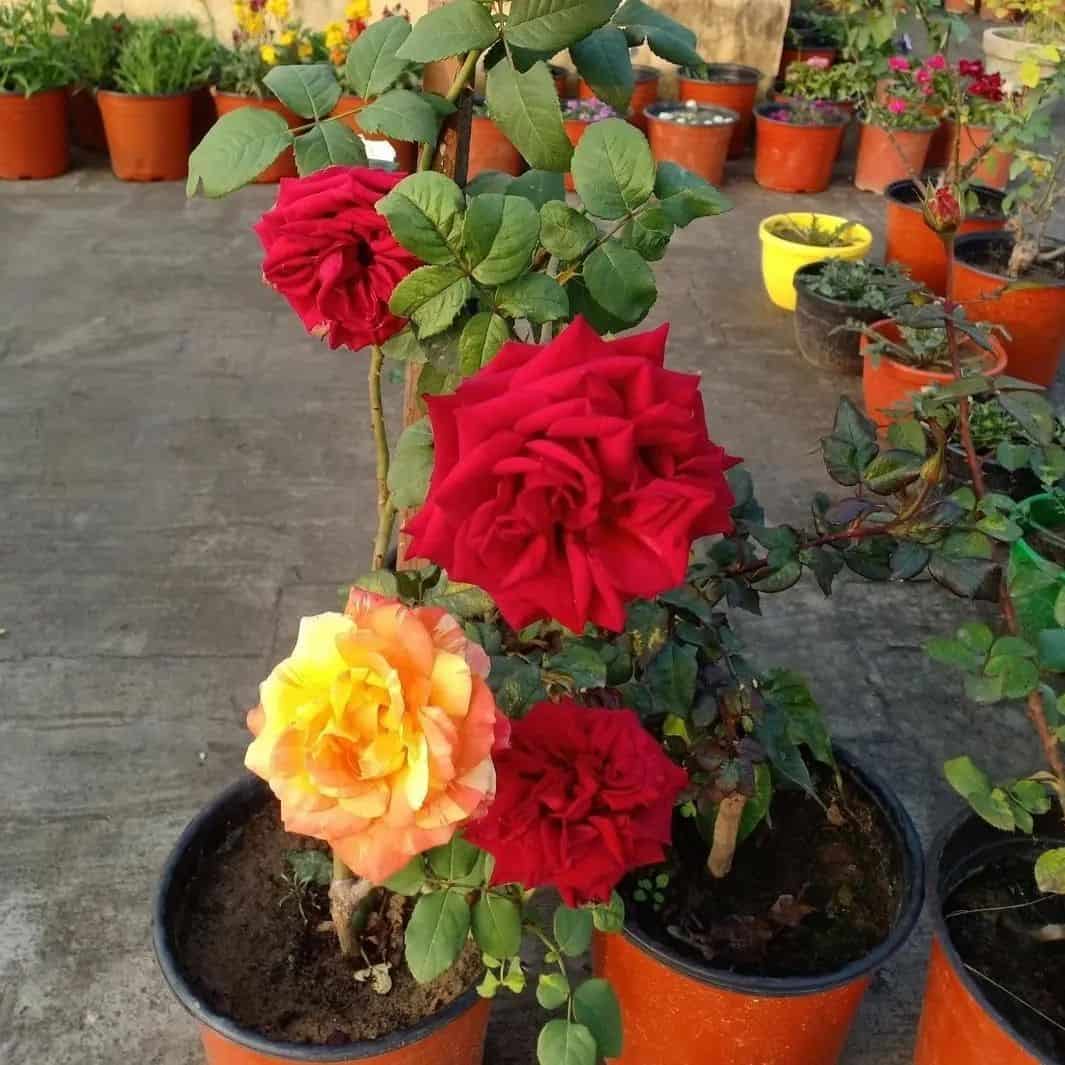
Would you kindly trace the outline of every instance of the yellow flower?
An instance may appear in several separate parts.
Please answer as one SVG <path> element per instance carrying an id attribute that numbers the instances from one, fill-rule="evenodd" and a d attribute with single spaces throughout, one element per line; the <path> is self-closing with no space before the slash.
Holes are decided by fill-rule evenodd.
<path id="1" fill-rule="evenodd" d="M 354 589 L 346 614 L 331 613 L 303 619 L 292 655 L 275 668 L 260 688 L 261 704 L 247 715 L 254 738 L 246 753 L 245 766 L 268 782 L 281 803 L 281 818 L 289 831 L 324 839 L 351 870 L 377 884 L 403 867 L 414 855 L 447 842 L 467 820 L 483 812 L 495 795 L 495 772 L 491 756 L 497 733 L 505 743 L 506 725 L 483 678 L 489 664 L 482 649 L 468 641 L 457 622 L 440 610 L 407 607 Z"/>
<path id="2" fill-rule="evenodd" d="M 349 20 L 368 19 L 371 13 L 371 9 L 370 0 L 349 0 L 345 9 L 345 17 Z"/>
<path id="3" fill-rule="evenodd" d="M 305 61 L 311 59 L 314 51 L 313 44 L 307 40 L 303 40 L 298 47 L 298 59 Z"/>
<path id="4" fill-rule="evenodd" d="M 273 45 L 267 44 L 260 47 L 260 55 L 264 63 L 272 66 L 278 62 L 278 54 L 276 49 Z"/>
<path id="5" fill-rule="evenodd" d="M 243 27 L 248 34 L 252 36 L 260 36 L 265 33 L 266 28 L 265 19 L 261 12 L 252 12 L 250 11 L 244 23 Z"/>
<path id="6" fill-rule="evenodd" d="M 266 8 L 269 13 L 279 20 L 284 20 L 288 18 L 290 13 L 290 7 L 289 0 L 267 0 Z"/>
<path id="7" fill-rule="evenodd" d="M 342 23 L 338 22 L 333 22 L 328 24 L 325 30 L 325 44 L 328 49 L 332 50 L 341 47 L 345 40 L 345 29 Z"/>
<path id="8" fill-rule="evenodd" d="M 282 47 L 288 47 L 292 45 L 296 42 L 297 36 L 296 32 L 292 30 L 286 30 L 279 35 L 278 42 Z"/>

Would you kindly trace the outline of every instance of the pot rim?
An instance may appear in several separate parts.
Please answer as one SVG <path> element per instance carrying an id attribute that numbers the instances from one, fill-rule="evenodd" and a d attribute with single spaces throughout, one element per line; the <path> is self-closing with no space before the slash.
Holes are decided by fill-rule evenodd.
<path id="1" fill-rule="evenodd" d="M 827 263 L 833 261 L 839 261 L 836 256 L 803 264 L 795 271 L 794 282 L 797 290 L 801 287 L 804 294 L 813 301 L 823 303 L 831 307 L 841 309 L 846 308 L 858 313 L 882 314 L 860 303 L 827 297 L 810 291 L 805 282 L 821 272 Z M 854 262 L 862 260 L 841 260 L 845 262 Z"/>
<path id="2" fill-rule="evenodd" d="M 1006 40 L 1021 47 L 1039 48 L 1046 46 L 1033 42 L 1027 42 L 1016 40 L 1017 36 L 1024 30 L 1022 26 L 992 26 L 984 29 L 983 38 L 988 38 Z M 1057 46 L 1065 47 L 1065 41 L 1057 42 Z M 1053 66 L 1053 63 L 1045 63 L 1041 65 Z M 1002 58 L 1014 59 L 1015 57 L 1010 56 Z"/>
<path id="3" fill-rule="evenodd" d="M 762 75 L 758 69 L 744 64 L 725 62 L 711 62 L 706 64 L 707 76 L 701 77 L 690 74 L 683 74 L 679 71 L 689 68 L 678 66 L 678 77 L 678 81 L 692 81 L 704 84 L 754 85 L 760 82 Z M 712 73 L 718 72 L 722 75 L 715 78 Z"/>
<path id="4" fill-rule="evenodd" d="M 771 232 L 768 227 L 774 222 L 781 219 L 801 220 L 809 224 L 815 214 L 820 219 L 832 224 L 852 222 L 851 232 L 857 237 L 852 243 L 828 249 L 839 254 L 859 247 L 867 249 L 871 246 L 873 239 L 872 233 L 864 224 L 845 217 L 818 212 L 802 211 L 774 213 L 759 222 L 759 235 L 762 243 L 785 251 L 789 250 L 802 249 L 806 251 L 815 250 L 815 246 L 786 240 Z M 835 256 L 827 255 L 822 258 L 830 258 Z"/>
<path id="5" fill-rule="evenodd" d="M 0 98 L 15 98 L 29 100 L 39 97 L 59 93 L 67 94 L 76 90 L 76 86 L 74 82 L 69 82 L 62 85 L 44 88 L 28 94 L 15 90 L 8 90 L 0 91 Z"/>
<path id="6" fill-rule="evenodd" d="M 954 976 L 976 1000 L 991 1019 L 1041 1065 L 1059 1065 L 1054 1060 L 1046 1057 L 1043 1052 L 1018 1033 L 986 997 L 980 984 L 968 969 L 953 943 L 943 914 L 944 902 L 940 888 L 940 873 L 945 850 L 953 835 L 971 820 L 979 819 L 968 807 L 961 807 L 955 815 L 938 831 L 929 847 L 926 862 L 927 869 L 926 894 L 934 937 L 949 963 Z M 1008 843 L 1017 839 L 1011 833 L 1002 832 L 1002 843 Z M 1024 837 L 1026 842 L 1035 837 Z"/>
<path id="7" fill-rule="evenodd" d="M 880 361 L 889 363 L 896 375 L 922 384 L 951 382 L 954 378 L 952 373 L 948 371 L 928 370 L 908 365 L 897 360 L 888 354 L 882 352 L 879 356 Z M 997 376 L 1006 370 L 1008 358 L 1004 345 L 998 336 L 991 334 L 992 351 L 979 347 L 985 356 L 985 361 L 992 363 L 983 371 L 990 376 Z M 875 332 L 882 333 L 881 327 L 887 325 L 900 326 L 895 318 L 885 317 L 870 324 L 869 329 Z M 867 337 L 863 335 L 861 339 L 861 348 L 864 359 L 866 348 L 869 342 Z M 969 342 L 978 347 L 973 340 Z"/>
<path id="8" fill-rule="evenodd" d="M 145 101 L 152 101 L 173 100 L 183 97 L 190 97 L 200 88 L 207 88 L 207 85 L 202 87 L 194 87 L 172 93 L 160 94 L 151 94 L 129 93 L 119 90 L 97 88 L 97 97 L 120 97 L 126 99 Z"/>
<path id="9" fill-rule="evenodd" d="M 306 1063 L 330 1063 L 375 1058 L 421 1041 L 476 1005 L 480 1000 L 474 986 L 445 1007 L 413 1027 L 398 1029 L 374 1040 L 327 1046 L 274 1041 L 212 1010 L 192 988 L 178 964 L 168 920 L 169 899 L 180 863 L 200 833 L 232 806 L 243 805 L 261 794 L 265 799 L 270 793 L 266 783 L 247 773 L 243 778 L 231 784 L 199 811 L 183 830 L 164 865 L 153 902 L 151 928 L 153 950 L 165 980 L 179 1002 L 196 1021 L 231 1042 L 265 1056 Z"/>
<path id="10" fill-rule="evenodd" d="M 932 120 L 929 125 L 908 129 L 890 129 L 881 123 L 873 122 L 864 116 L 859 119 L 859 124 L 863 129 L 868 128 L 873 128 L 878 129 L 895 134 L 921 135 L 934 133 L 940 124 L 940 120 Z"/>
<path id="11" fill-rule="evenodd" d="M 875 802 L 893 830 L 899 845 L 905 889 L 892 929 L 884 940 L 863 957 L 831 973 L 801 977 L 766 977 L 736 974 L 723 970 L 716 970 L 684 957 L 655 940 L 627 919 L 623 930 L 626 938 L 665 966 L 700 983 L 724 990 L 766 998 L 792 998 L 818 994 L 843 987 L 877 970 L 901 949 L 918 921 L 922 909 L 925 890 L 924 852 L 912 819 L 899 799 L 876 773 L 860 765 L 846 748 L 833 743 L 833 749 L 840 766 L 846 768 Z"/>
<path id="12" fill-rule="evenodd" d="M 893 204 L 916 213 L 922 213 L 920 206 L 915 202 L 909 202 L 901 198 L 904 193 L 913 192 L 919 197 L 919 192 L 915 180 L 906 178 L 889 183 L 884 192 L 884 196 Z M 1006 192 L 981 183 L 971 183 L 969 187 L 980 199 L 989 198 L 997 201 L 997 215 L 993 218 L 988 218 L 989 221 L 1005 221 L 1006 215 L 1001 208 Z M 959 241 L 963 236 L 958 236 Z"/>
<path id="13" fill-rule="evenodd" d="M 716 123 L 709 126 L 692 125 L 686 128 L 699 129 L 714 129 L 736 124 L 740 121 L 740 114 L 733 109 L 724 106 L 708 104 L 699 104 L 697 108 L 691 109 L 687 108 L 684 103 L 677 101 L 657 101 L 644 108 L 642 114 L 650 121 L 669 121 L 662 117 L 663 113 L 670 113 L 691 110 L 699 112 L 709 112 L 729 118 L 729 122 Z M 675 123 L 680 127 L 687 124 Z"/>
<path id="14" fill-rule="evenodd" d="M 832 110 L 838 114 L 840 120 L 828 122 L 793 123 L 773 118 L 767 113 L 767 109 L 776 109 L 793 106 L 790 102 L 784 103 L 773 101 L 767 101 L 755 107 L 755 115 L 757 120 L 788 128 L 805 130 L 835 129 L 849 124 L 853 116 L 833 102 L 825 111 Z"/>
<path id="15" fill-rule="evenodd" d="M 981 243 L 1001 242 L 1006 243 L 1012 248 L 1013 236 L 1003 229 L 965 234 L 957 237 L 955 243 L 955 258 L 968 270 L 988 278 L 1001 282 L 1010 282 L 1009 277 L 983 266 L 973 265 L 959 254 Z M 1042 278 L 1036 281 L 1026 281 L 1023 277 L 1016 282 L 1011 282 L 1019 287 L 1050 289 L 1065 289 L 1065 278 L 1057 279 Z M 1057 246 L 1059 242 L 1046 242 Z"/>

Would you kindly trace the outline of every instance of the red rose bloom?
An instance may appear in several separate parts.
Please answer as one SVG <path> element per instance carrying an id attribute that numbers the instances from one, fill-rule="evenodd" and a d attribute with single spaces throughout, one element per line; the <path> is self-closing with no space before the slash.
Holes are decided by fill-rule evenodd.
<path id="1" fill-rule="evenodd" d="M 527 888 L 547 886 L 556 888 L 568 906 L 606 901 L 621 878 L 631 870 L 661 861 L 671 840 L 672 813 L 676 797 L 687 784 L 687 774 L 670 760 L 631 710 L 588 709 L 573 703 L 540 703 L 513 725 L 510 748 L 493 755 L 497 776 L 496 797 L 483 818 L 467 826 L 466 838 L 495 857 L 493 884 L 519 883 Z"/>
<path id="2" fill-rule="evenodd" d="M 693 539 L 731 530 L 733 497 L 723 473 L 737 462 L 709 439 L 697 376 L 663 369 L 667 328 L 607 342 L 579 318 L 548 346 L 506 343 L 491 363 L 462 383 L 454 394 L 427 398 L 437 452 L 427 501 L 406 529 L 412 535 L 411 554 L 440 564 L 455 581 L 476 583 L 494 598 L 507 621 L 517 629 L 537 619 L 555 619 L 577 632 L 589 621 L 618 632 L 624 628 L 626 603 L 637 596 L 649 598 L 682 582 Z"/>
<path id="3" fill-rule="evenodd" d="M 985 72 L 982 61 L 974 60 L 960 59 L 958 66 L 959 74 L 964 77 L 970 77 L 979 78 L 983 76 Z"/>
<path id="4" fill-rule="evenodd" d="M 287 299 L 309 332 L 327 338 L 331 348 L 345 346 L 355 351 L 373 343 L 383 343 L 402 329 L 406 321 L 391 314 L 387 306 L 395 286 L 421 263 L 394 240 L 386 220 L 376 212 L 376 203 L 408 175 L 353 167 L 333 166 L 302 178 L 281 180 L 277 202 L 254 227 L 266 253 L 263 266 L 264 279 Z"/>

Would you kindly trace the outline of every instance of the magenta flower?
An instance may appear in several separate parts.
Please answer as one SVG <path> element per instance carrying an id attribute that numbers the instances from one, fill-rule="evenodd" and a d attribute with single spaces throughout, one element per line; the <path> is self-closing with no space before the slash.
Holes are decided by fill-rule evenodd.
<path id="1" fill-rule="evenodd" d="M 906 101 L 898 98 L 892 98 L 888 104 L 888 110 L 895 115 L 901 115 L 905 113 L 907 109 L 907 105 Z"/>
<path id="2" fill-rule="evenodd" d="M 823 56 L 812 56 L 806 60 L 806 65 L 811 68 L 820 70 L 824 70 L 829 68 L 831 64 L 831 60 Z"/>
<path id="3" fill-rule="evenodd" d="M 904 72 L 910 70 L 909 60 L 905 56 L 897 55 L 890 58 L 888 62 L 889 69 L 896 72 Z"/>
<path id="4" fill-rule="evenodd" d="M 926 66 L 931 70 L 939 72 L 947 69 L 947 61 L 944 55 L 938 53 L 926 59 Z"/>

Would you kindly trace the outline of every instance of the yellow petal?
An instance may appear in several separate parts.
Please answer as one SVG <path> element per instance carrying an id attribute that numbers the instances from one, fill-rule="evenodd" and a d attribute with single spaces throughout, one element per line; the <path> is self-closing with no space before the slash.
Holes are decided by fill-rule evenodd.
<path id="1" fill-rule="evenodd" d="M 451 718 L 464 718 L 468 713 L 473 684 L 471 670 L 465 659 L 457 655 L 445 652 L 439 652 L 432 666 L 430 700 L 432 704 L 441 707 Z"/>

